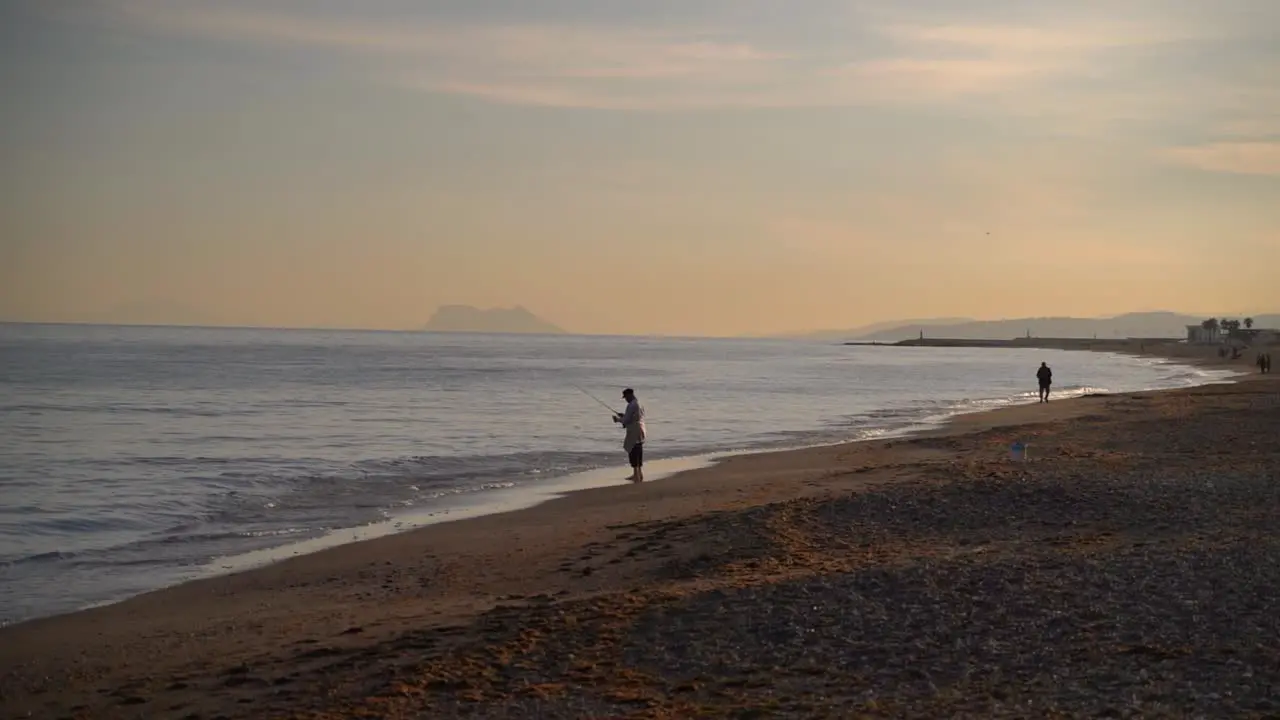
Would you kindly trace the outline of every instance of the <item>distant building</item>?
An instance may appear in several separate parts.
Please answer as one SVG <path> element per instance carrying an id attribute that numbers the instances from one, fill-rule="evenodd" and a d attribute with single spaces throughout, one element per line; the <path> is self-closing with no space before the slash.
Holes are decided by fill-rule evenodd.
<path id="1" fill-rule="evenodd" d="M 1200 325 L 1187 325 L 1187 342 L 1191 344 L 1221 344 L 1224 340 L 1226 336 L 1218 327 L 1206 328 Z"/>
<path id="2" fill-rule="evenodd" d="M 1220 328 L 1207 329 L 1199 325 L 1188 325 L 1186 342 L 1190 344 L 1210 344 L 1227 345 L 1235 347 L 1266 346 L 1280 344 L 1280 329 L 1268 328 L 1262 328 L 1240 329 L 1233 332 L 1228 332 Z"/>

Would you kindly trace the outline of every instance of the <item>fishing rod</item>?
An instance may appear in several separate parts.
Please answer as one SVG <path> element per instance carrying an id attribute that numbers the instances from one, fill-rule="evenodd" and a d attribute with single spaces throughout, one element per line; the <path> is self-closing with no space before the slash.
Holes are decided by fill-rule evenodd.
<path id="1" fill-rule="evenodd" d="M 615 415 L 619 414 L 609 405 L 585 389 L 575 384 L 570 383 L 571 386 L 583 393 L 607 409 Z"/>

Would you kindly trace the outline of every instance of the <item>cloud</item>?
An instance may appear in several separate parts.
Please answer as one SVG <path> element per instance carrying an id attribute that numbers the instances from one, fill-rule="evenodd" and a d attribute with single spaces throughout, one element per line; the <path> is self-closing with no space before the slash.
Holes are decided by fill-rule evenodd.
<path id="1" fill-rule="evenodd" d="M 1280 135 L 1280 111 L 1270 111 L 1265 110 L 1255 115 L 1226 120 L 1219 125 L 1217 129 L 1220 134 L 1231 137 L 1242 138 L 1266 138 Z"/>
<path id="2" fill-rule="evenodd" d="M 1065 26 L 1047 27 L 1020 25 L 893 25 L 886 28 L 886 33 L 907 44 L 961 47 L 988 53 L 1017 54 L 1031 56 L 1070 52 L 1086 52 L 1104 49 L 1162 44 L 1202 36 L 1201 32 L 1192 32 L 1185 28 L 1147 24 L 1138 25 L 1121 23 L 1085 24 L 1076 23 Z"/>
<path id="3" fill-rule="evenodd" d="M 1180 7 L 1132 1 L 1123 4 L 1126 12 L 1093 12 L 1089 6 L 1034 4 L 1039 15 L 969 8 L 963 14 L 947 3 L 851 3 L 854 13 L 832 14 L 821 35 L 797 27 L 769 28 L 745 14 L 698 12 L 699 22 L 663 23 L 660 15 L 638 22 L 593 23 L 503 15 L 431 17 L 424 8 L 392 18 L 376 13 L 374 1 L 344 16 L 332 13 L 333 4 L 283 5 L 269 1 L 97 0 L 99 18 L 158 33 L 179 34 L 225 42 L 316 49 L 338 56 L 377 82 L 513 105 L 639 111 L 678 111 L 711 108 L 771 108 L 941 105 L 956 113 L 1034 119 L 1069 133 L 1105 132 L 1117 122 L 1163 122 L 1190 109 L 1197 119 L 1221 108 L 1213 123 L 1257 126 L 1258 104 L 1241 103 L 1238 98 L 1267 91 L 1268 77 L 1223 73 L 1198 82 L 1194 93 L 1177 86 L 1184 80 L 1151 58 L 1188 43 L 1218 41 L 1240 30 L 1241 18 L 1224 11 L 1220 24 L 1172 11 Z"/>
<path id="4" fill-rule="evenodd" d="M 920 104 L 1017 91 L 1062 75 L 1092 72 L 1099 55 L 1110 48 L 1167 41 L 1174 35 L 1059 30 L 1051 32 L 1029 27 L 895 26 L 862 29 L 884 50 L 868 55 L 866 50 L 843 49 L 851 58 L 805 48 L 765 49 L 746 41 L 718 42 L 678 33 L 639 32 L 623 28 L 560 29 L 523 27 L 457 29 L 452 34 L 472 37 L 469 47 L 498 47 L 486 60 L 454 65 L 455 75 L 441 79 L 435 68 L 418 69 L 414 86 L 520 104 L 663 110 L 709 107 L 831 107 L 897 103 Z M 583 81 L 613 79 L 612 85 Z"/>
<path id="5" fill-rule="evenodd" d="M 1220 142 L 1196 146 L 1170 148 L 1163 151 L 1165 157 L 1174 162 L 1209 172 L 1280 177 L 1280 142 Z"/>
<path id="6" fill-rule="evenodd" d="M 185 1 L 103 0 L 108 17 L 154 30 L 223 40 L 303 45 L 363 55 L 385 72 L 416 87 L 516 103 L 661 109 L 722 105 L 798 106 L 854 104 L 907 91 L 942 97 L 1003 87 L 1010 82 L 1074 66 L 1080 53 L 1142 37 L 1022 27 L 974 27 L 950 25 L 891 25 L 871 30 L 891 47 L 884 56 L 842 59 L 793 47 L 793 52 L 763 48 L 743 37 L 753 28 L 706 28 L 656 29 L 645 27 L 560 24 L 440 23 L 421 18 L 395 24 L 306 12 L 281 13 L 253 5 Z M 948 56 L 947 49 L 965 49 L 966 57 Z"/>
<path id="7" fill-rule="evenodd" d="M 426 17 L 395 24 L 340 18 L 313 13 L 283 13 L 226 3 L 158 2 L 151 0 L 107 0 L 105 18 L 159 32 L 184 34 L 228 42 L 246 42 L 318 48 L 354 54 L 382 76 L 418 87 L 534 104 L 590 104 L 589 97 L 598 92 L 604 105 L 617 104 L 597 87 L 606 79 L 617 82 L 714 80 L 726 83 L 757 76 L 762 66 L 787 59 L 783 53 L 765 51 L 746 42 L 708 37 L 712 33 L 687 30 L 679 32 L 579 24 L 463 24 L 434 22 Z"/>
<path id="8" fill-rule="evenodd" d="M 986 59 L 944 59 L 893 58 L 849 64 L 841 73 L 884 99 L 895 95 L 904 100 L 912 98 L 928 102 L 968 95 L 996 93 L 1040 75 L 1044 69 L 1024 63 Z"/>
<path id="9" fill-rule="evenodd" d="M 892 42 L 892 55 L 850 63 L 844 69 L 849 76 L 861 78 L 875 87 L 895 89 L 898 96 L 922 97 L 932 100 L 1008 94 L 1016 104 L 1028 103 L 1027 90 L 1044 89 L 1065 78 L 1088 79 L 1105 70 L 1110 53 L 1185 41 L 1198 34 L 1174 25 L 1153 24 L 1138 26 L 1120 23 L 1069 23 L 1046 27 L 1031 25 L 965 25 L 941 21 L 930 24 L 887 24 L 878 31 Z"/>
<path id="10" fill-rule="evenodd" d="M 283 13 L 228 3 L 196 2 L 192 0 L 161 2 L 154 0 L 106 0 L 94 6 L 101 20 L 165 33 L 182 34 L 222 40 L 315 45 L 343 49 L 384 52 L 405 52 L 424 49 L 447 39 L 447 35 L 427 28 L 414 28 L 349 20 L 325 19 L 310 15 Z"/>

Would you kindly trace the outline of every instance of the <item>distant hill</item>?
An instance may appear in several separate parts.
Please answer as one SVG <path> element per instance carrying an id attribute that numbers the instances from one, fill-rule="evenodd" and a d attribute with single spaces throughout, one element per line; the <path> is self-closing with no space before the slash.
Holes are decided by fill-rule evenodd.
<path id="1" fill-rule="evenodd" d="M 847 339 L 868 342 L 893 342 L 918 337 L 922 331 L 926 338 L 976 339 L 1007 339 L 1026 336 L 1029 332 L 1033 337 L 1054 338 L 1092 338 L 1109 339 L 1133 337 L 1151 337 L 1183 338 L 1186 334 L 1185 326 L 1200 323 L 1211 315 L 1187 315 L 1170 312 L 1130 313 L 1108 318 L 1042 317 L 954 323 L 897 323 L 891 327 L 853 336 Z M 1255 327 L 1280 328 L 1280 314 L 1254 314 Z M 1237 314 L 1226 314 L 1225 317 L 1244 318 Z"/>
<path id="2" fill-rule="evenodd" d="M 880 331 L 893 330 L 906 326 L 926 326 L 937 327 L 958 325 L 977 321 L 971 318 L 930 318 L 928 319 L 911 319 L 880 322 L 848 329 L 832 329 L 774 335 L 770 336 L 788 339 L 824 341 L 837 341 L 860 338 Z"/>
<path id="3" fill-rule="evenodd" d="M 564 330 L 538 317 L 523 307 L 482 309 L 464 305 L 447 305 L 439 307 L 423 329 L 429 332 L 461 332 L 527 334 L 564 334 Z"/>

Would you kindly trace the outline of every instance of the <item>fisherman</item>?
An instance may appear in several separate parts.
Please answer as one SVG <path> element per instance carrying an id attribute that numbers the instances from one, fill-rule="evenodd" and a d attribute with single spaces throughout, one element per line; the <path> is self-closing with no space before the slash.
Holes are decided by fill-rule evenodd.
<path id="1" fill-rule="evenodd" d="M 1052 380 L 1052 370 L 1043 361 L 1036 374 L 1039 386 L 1039 401 L 1043 403 L 1048 402 Z"/>
<path id="2" fill-rule="evenodd" d="M 628 388 L 623 391 L 622 396 L 627 404 L 623 413 L 614 415 L 613 420 L 625 429 L 625 434 L 623 446 L 627 452 L 633 473 L 628 479 L 638 483 L 643 481 L 643 449 L 646 436 L 646 431 L 644 419 L 645 415 L 644 409 L 637 399 L 633 389 Z"/>

